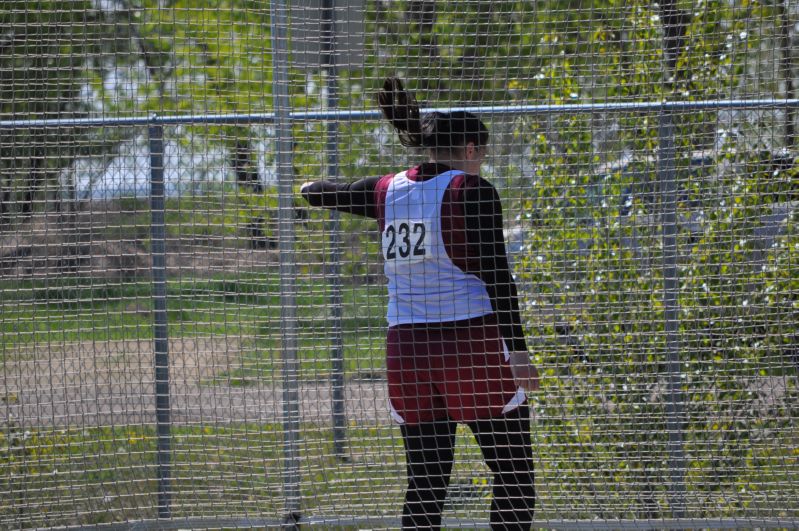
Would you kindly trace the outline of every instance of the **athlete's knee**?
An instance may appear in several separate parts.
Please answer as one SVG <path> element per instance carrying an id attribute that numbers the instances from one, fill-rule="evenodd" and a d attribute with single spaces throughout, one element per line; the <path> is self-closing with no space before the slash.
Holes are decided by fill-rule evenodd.
<path id="1" fill-rule="evenodd" d="M 494 487 L 495 492 L 500 493 L 505 497 L 518 498 L 534 498 L 535 494 L 535 479 L 533 474 L 524 474 L 514 473 L 512 474 L 501 474 L 494 477 Z"/>
<path id="2" fill-rule="evenodd" d="M 502 519 L 511 522 L 524 522 L 531 521 L 536 502 L 536 493 L 534 475 L 531 470 L 526 472 L 516 472 L 495 475 L 494 486 L 492 491 L 493 501 Z"/>
<path id="3" fill-rule="evenodd" d="M 530 529 L 533 519 L 536 502 L 535 487 L 530 484 L 511 484 L 509 485 L 496 485 L 492 493 L 493 497 L 490 523 L 492 529 L 515 530 L 523 530 Z"/>
<path id="4" fill-rule="evenodd" d="M 439 476 L 421 476 L 409 479 L 407 489 L 408 493 L 415 493 L 422 498 L 427 499 L 441 499 L 445 498 L 448 485 L 446 478 Z"/>

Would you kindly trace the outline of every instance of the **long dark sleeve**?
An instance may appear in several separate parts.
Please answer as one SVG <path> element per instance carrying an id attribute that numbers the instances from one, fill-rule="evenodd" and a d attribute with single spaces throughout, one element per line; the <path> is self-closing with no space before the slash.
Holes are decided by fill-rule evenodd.
<path id="1" fill-rule="evenodd" d="M 350 183 L 336 183 L 329 181 L 316 181 L 302 189 L 302 197 L 312 206 L 325 208 L 376 219 L 377 216 L 374 189 L 381 177 L 370 177 Z"/>
<path id="2" fill-rule="evenodd" d="M 479 248 L 479 270 L 470 272 L 477 275 L 485 284 L 494 310 L 497 316 L 501 332 L 510 350 L 517 351 L 526 351 L 527 347 L 521 322 L 516 285 L 510 271 L 504 240 L 502 208 L 500 199 L 495 187 L 481 178 L 478 186 L 466 188 L 464 192 L 464 208 L 467 244 Z"/>

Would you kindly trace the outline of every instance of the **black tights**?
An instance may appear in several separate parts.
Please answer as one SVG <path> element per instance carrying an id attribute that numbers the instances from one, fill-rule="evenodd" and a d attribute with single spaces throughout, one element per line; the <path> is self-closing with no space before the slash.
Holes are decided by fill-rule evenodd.
<path id="1" fill-rule="evenodd" d="M 492 529 L 530 530 L 535 502 L 534 478 L 530 430 L 529 409 L 526 404 L 498 418 L 482 420 L 467 423 L 480 447 L 486 462 L 493 473 L 493 484 L 490 523 Z M 403 529 L 440 529 L 442 513 L 453 464 L 455 438 L 457 423 L 445 419 L 416 425 L 401 425 L 406 457 L 408 481 L 402 520 Z"/>

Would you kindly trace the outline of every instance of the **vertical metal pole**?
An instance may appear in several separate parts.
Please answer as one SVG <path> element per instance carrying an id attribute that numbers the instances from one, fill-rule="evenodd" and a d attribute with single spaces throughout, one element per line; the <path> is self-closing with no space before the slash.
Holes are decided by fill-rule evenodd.
<path id="1" fill-rule="evenodd" d="M 339 213 L 334 210 L 329 213 L 328 231 L 331 249 L 329 260 L 325 270 L 330 290 L 331 325 L 333 333 L 331 349 L 332 372 L 331 379 L 333 436 L 335 455 L 341 459 L 346 459 L 346 426 L 342 311 L 342 291 L 340 270 L 341 256 L 340 245 L 341 241 Z M 327 111 L 332 112 L 336 111 L 338 106 L 337 83 L 337 69 L 335 53 L 335 0 L 322 0 L 322 28 L 323 62 L 326 75 Z M 338 179 L 338 124 L 334 119 L 326 121 L 326 130 L 327 178 L 332 181 Z"/>
<path id="2" fill-rule="evenodd" d="M 677 268 L 677 219 L 676 212 L 677 200 L 675 146 L 675 134 L 672 113 L 663 110 L 660 115 L 659 126 L 658 177 L 661 191 L 664 300 L 664 311 L 666 342 L 666 353 L 668 377 L 667 428 L 669 436 L 668 448 L 670 477 L 669 486 L 669 500 L 673 518 L 685 518 L 685 483 L 686 463 L 683 446 L 684 436 L 684 399 L 682 389 L 682 373 L 680 356 L 681 344 L 679 337 L 679 303 L 678 298 L 679 282 Z"/>
<path id="3" fill-rule="evenodd" d="M 165 201 L 163 125 L 152 124 L 148 129 L 150 157 L 151 185 L 150 199 L 151 217 L 152 278 L 154 313 L 154 350 L 158 480 L 158 518 L 171 518 L 171 426 L 168 337 L 165 243 Z"/>
<path id="4" fill-rule="evenodd" d="M 288 16 L 286 0 L 275 0 L 270 3 L 273 76 L 273 110 L 275 117 L 276 134 L 279 212 L 278 219 L 280 257 L 279 262 L 281 313 L 283 408 L 284 454 L 283 481 L 286 524 L 293 524 L 299 520 L 300 502 L 299 431 L 299 397 L 298 380 L 299 370 L 297 333 L 298 329 L 297 312 L 293 184 L 293 148 L 288 69 Z"/>

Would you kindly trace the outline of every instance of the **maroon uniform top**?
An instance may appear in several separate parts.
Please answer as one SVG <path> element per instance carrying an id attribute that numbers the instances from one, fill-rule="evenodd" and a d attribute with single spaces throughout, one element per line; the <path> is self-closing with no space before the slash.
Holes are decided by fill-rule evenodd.
<path id="1" fill-rule="evenodd" d="M 467 273 L 476 275 L 485 285 L 498 321 L 502 335 L 509 349 L 515 351 L 527 351 L 526 344 L 520 318 L 516 285 L 510 272 L 504 240 L 501 202 L 494 186 L 486 180 L 476 175 L 462 174 L 454 177 L 444 195 L 441 212 L 444 243 L 448 254 L 453 263 Z M 303 197 L 313 206 L 322 207 L 376 219 L 382 232 L 384 225 L 384 214 L 386 191 L 394 173 L 379 177 L 370 177 L 351 183 L 339 184 L 328 181 L 316 181 L 303 190 Z M 441 164 L 425 163 L 408 170 L 407 177 L 412 180 L 427 180 L 452 169 Z"/>

